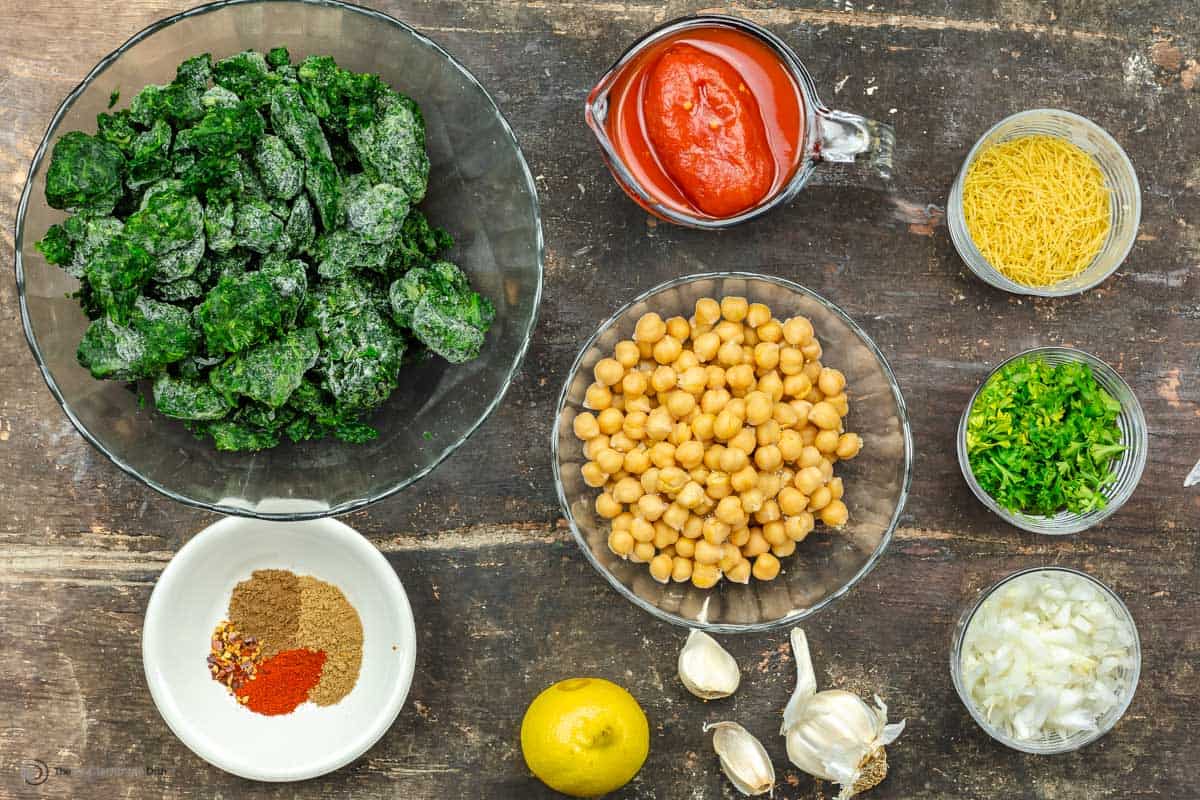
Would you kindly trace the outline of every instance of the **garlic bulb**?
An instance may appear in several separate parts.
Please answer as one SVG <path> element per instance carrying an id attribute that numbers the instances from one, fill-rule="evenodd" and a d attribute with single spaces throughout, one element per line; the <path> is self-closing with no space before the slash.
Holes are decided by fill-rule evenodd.
<path id="1" fill-rule="evenodd" d="M 741 794 L 748 796 L 760 795 L 772 791 L 775 783 L 775 772 L 769 756 L 760 741 L 737 723 L 728 721 L 703 725 L 704 733 L 714 729 L 713 746 L 719 758 L 723 771 Z"/>
<path id="2" fill-rule="evenodd" d="M 903 731 L 905 723 L 887 724 L 887 708 L 876 696 L 874 708 L 852 693 L 839 690 L 816 691 L 816 681 L 805 633 L 798 627 L 791 631 L 791 641 L 797 668 L 797 686 L 786 707 L 781 732 L 786 738 L 787 753 L 792 763 L 816 778 L 836 782 L 843 787 L 836 800 L 846 800 L 876 785 L 886 777 L 887 765 L 884 747 L 894 741 Z"/>
<path id="3" fill-rule="evenodd" d="M 678 674 L 681 681 L 692 694 L 704 700 L 728 697 L 736 691 L 740 682 L 740 672 L 735 659 L 710 636 L 698 630 L 692 630 L 678 658 Z"/>

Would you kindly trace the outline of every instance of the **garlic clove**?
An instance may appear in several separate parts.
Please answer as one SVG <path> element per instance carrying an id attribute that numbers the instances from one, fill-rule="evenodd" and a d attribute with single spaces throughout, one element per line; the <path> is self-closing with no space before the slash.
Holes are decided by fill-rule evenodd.
<path id="1" fill-rule="evenodd" d="M 681 681 L 692 694 L 704 700 L 718 699 L 730 696 L 736 691 L 740 683 L 740 671 L 734 658 L 710 636 L 698 630 L 692 630 L 678 658 L 678 674 Z"/>
<path id="2" fill-rule="evenodd" d="M 790 639 L 797 672 L 796 687 L 785 708 L 781 734 L 786 734 L 789 728 L 793 727 L 803 704 L 816 693 L 816 679 L 806 635 L 798 625 L 791 630 Z"/>
<path id="3" fill-rule="evenodd" d="M 714 730 L 713 747 L 719 758 L 723 771 L 739 792 L 747 797 L 772 792 L 775 784 L 775 772 L 769 756 L 760 741 L 737 723 L 728 721 L 703 725 L 704 732 Z"/>

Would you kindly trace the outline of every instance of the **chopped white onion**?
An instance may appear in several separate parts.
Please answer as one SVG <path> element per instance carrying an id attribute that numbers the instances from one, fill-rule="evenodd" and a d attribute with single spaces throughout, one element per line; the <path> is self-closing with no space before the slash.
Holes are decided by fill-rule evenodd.
<path id="1" fill-rule="evenodd" d="M 1097 728 L 1097 722 L 1118 702 L 1133 664 L 1134 635 L 1097 585 L 1073 573 L 1051 570 L 1025 574 L 1006 583 L 983 602 L 972 618 L 964 638 L 961 655 L 961 677 L 967 693 L 980 713 L 991 723 L 1018 741 L 1037 741 L 1056 734 L 1063 738 Z"/>

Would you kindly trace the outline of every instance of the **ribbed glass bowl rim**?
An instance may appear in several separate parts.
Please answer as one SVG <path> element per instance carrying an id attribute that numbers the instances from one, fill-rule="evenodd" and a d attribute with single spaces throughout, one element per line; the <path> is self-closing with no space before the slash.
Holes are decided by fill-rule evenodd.
<path id="1" fill-rule="evenodd" d="M 1021 569 L 1008 575 L 982 591 L 974 603 L 968 606 L 960 616 L 952 635 L 949 662 L 951 677 L 958 697 L 976 723 L 993 739 L 1010 748 L 1031 754 L 1050 755 L 1073 752 L 1103 737 L 1119 722 L 1132 702 L 1140 678 L 1142 651 L 1136 623 L 1126 604 L 1115 591 L 1102 581 L 1083 571 L 1063 566 L 1045 566 Z M 1069 573 L 1085 579 L 1098 588 L 1115 603 L 1133 638 L 1131 675 L 1119 704 L 1119 709 L 1106 727 L 1099 728 L 1078 741 L 1056 745 L 1043 745 L 1015 740 L 987 721 L 978 711 L 962 684 L 961 665 L 962 647 L 974 616 L 990 596 L 1004 585 L 1025 575 L 1053 571 Z"/>
<path id="2" fill-rule="evenodd" d="M 952 241 L 962 260 L 975 275 L 991 286 L 1013 294 L 1044 297 L 1063 297 L 1083 293 L 1105 281 L 1123 265 L 1134 244 L 1141 217 L 1141 190 L 1136 171 L 1124 148 L 1102 127 L 1086 117 L 1063 109 L 1049 108 L 1035 108 L 1015 113 L 998 121 L 980 136 L 966 156 L 951 188 L 947 221 Z M 966 228 L 962 207 L 962 189 L 968 169 L 987 139 L 1001 126 L 1029 117 L 1061 116 L 1081 124 L 1114 148 L 1133 183 L 1133 211 L 1135 235 L 1127 242 L 1121 255 L 1112 268 L 1084 286 L 1067 289 L 1055 289 L 1053 285 L 1049 287 L 1035 287 L 1017 283 L 1006 277 L 989 262 L 978 249 Z M 986 265 L 986 271 L 980 269 L 978 264 Z"/>
<path id="3" fill-rule="evenodd" d="M 490 416 L 500 404 L 520 368 L 529 347 L 540 307 L 544 268 L 544 242 L 540 208 L 534 180 L 511 126 L 490 94 L 467 68 L 436 42 L 410 26 L 384 13 L 340 0 L 217 0 L 161 19 L 142 29 L 99 61 L 67 96 L 54 114 L 32 158 L 18 206 L 14 230 L 15 268 L 20 314 L 25 336 L 38 367 L 51 393 L 76 429 L 113 464 L 151 488 L 176 502 L 226 515 L 281 521 L 297 521 L 342 515 L 389 497 L 428 475 L 467 440 Z M 233 6 L 287 4 L 330 8 L 360 14 L 389 24 L 428 47 L 443 58 L 482 93 L 512 147 L 531 194 L 536 241 L 537 280 L 532 312 L 513 361 L 495 398 L 461 436 L 436 455 L 426 467 L 381 491 L 324 509 L 284 512 L 273 512 L 198 500 L 174 491 L 144 475 L 102 444 L 74 414 L 54 379 L 43 357 L 34 333 L 25 292 L 25 273 L 22 254 L 24 222 L 35 175 L 64 116 L 101 73 L 135 45 L 177 22 Z"/>
<path id="4" fill-rule="evenodd" d="M 972 493 L 990 510 L 1007 523 L 1028 532 L 1054 536 L 1070 535 L 1082 532 L 1105 521 L 1119 510 L 1134 492 L 1140 481 L 1147 460 L 1148 442 L 1147 423 L 1137 395 L 1117 371 L 1100 358 L 1077 348 L 1054 346 L 1043 346 L 1029 349 L 1011 356 L 992 369 L 972 394 L 960 418 L 957 433 L 956 448 L 960 470 Z M 1129 403 L 1122 402 L 1122 410 L 1131 416 L 1133 424 L 1130 433 L 1136 440 L 1132 455 L 1128 451 L 1122 455 L 1119 464 L 1132 457 L 1136 459 L 1128 489 L 1112 497 L 1106 508 L 1093 519 L 1080 525 L 1078 514 L 1056 523 L 1053 518 L 1037 517 L 1015 513 L 998 504 L 978 483 L 970 466 L 967 450 L 967 424 L 971 409 L 982 390 L 994 376 L 1013 361 L 1045 353 L 1059 354 L 1074 362 L 1087 364 L 1123 386 L 1133 400 Z"/>
<path id="5" fill-rule="evenodd" d="M 568 373 L 558 398 L 551 435 L 552 468 L 556 491 L 562 511 L 576 542 L 591 565 L 615 590 L 641 609 L 659 619 L 678 626 L 723 634 L 764 632 L 795 624 L 815 614 L 847 593 L 871 571 L 886 551 L 903 512 L 911 488 L 913 461 L 913 440 L 904 397 L 891 366 L 875 342 L 839 307 L 815 292 L 799 284 L 780 277 L 741 271 L 719 271 L 677 277 L 644 291 L 623 305 L 607 318 L 583 344 Z M 808 609 L 771 620 L 746 624 L 701 622 L 665 611 L 641 598 L 602 565 L 592 552 L 574 517 L 561 475 L 559 441 L 562 420 L 570 388 L 587 354 L 597 340 L 633 307 L 673 288 L 702 280 L 723 280 L 727 279 L 763 281 L 813 299 L 842 320 L 874 355 L 887 379 L 896 405 L 904 440 L 904 478 L 894 512 L 880 543 L 857 573 L 841 587 Z"/>

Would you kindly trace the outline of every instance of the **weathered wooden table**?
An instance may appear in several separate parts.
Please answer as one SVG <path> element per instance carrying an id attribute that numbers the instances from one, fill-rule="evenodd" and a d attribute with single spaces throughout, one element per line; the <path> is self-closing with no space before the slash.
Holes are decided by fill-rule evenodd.
<path id="1" fill-rule="evenodd" d="M 572 674 L 602 674 L 632 688 L 653 723 L 650 760 L 621 798 L 732 797 L 700 728 L 704 720 L 735 717 L 763 738 L 781 771 L 781 798 L 826 798 L 835 793 L 786 765 L 777 720 L 794 681 L 785 634 L 726 638 L 747 673 L 737 698 L 706 708 L 691 699 L 673 677 L 682 631 L 657 622 L 616 596 L 584 561 L 561 521 L 547 461 L 553 399 L 582 338 L 630 295 L 672 276 L 735 265 L 793 278 L 843 305 L 884 348 L 906 392 L 918 447 L 913 494 L 890 552 L 863 584 L 808 625 L 821 684 L 881 693 L 910 726 L 891 754 L 892 773 L 875 798 L 1111 798 L 1196 796 L 1199 632 L 1200 493 L 1182 490 L 1182 478 L 1200 452 L 1200 276 L 1200 146 L 1200 19 L 1193 4 L 1161 0 L 915 0 L 735 5 L 731 11 L 765 24 L 796 47 L 831 104 L 894 123 L 898 136 L 896 198 L 916 208 L 942 203 L 963 155 L 982 130 L 1009 113 L 1036 106 L 1066 107 L 1097 120 L 1127 149 L 1142 178 L 1142 233 L 1125 267 L 1100 288 L 1071 299 L 1029 301 L 994 291 L 968 275 L 937 220 L 897 219 L 885 194 L 852 185 L 851 172 L 829 171 L 788 210 L 719 236 L 655 225 L 616 189 L 582 123 L 582 102 L 591 83 L 635 36 L 664 19 L 701 8 L 697 2 L 387 1 L 374 5 L 430 33 L 475 72 L 512 121 L 538 180 L 548 244 L 545 298 L 533 347 L 502 409 L 461 451 L 413 489 L 346 519 L 384 550 L 408 589 L 419 628 L 418 668 L 408 703 L 390 733 L 364 757 L 337 773 L 294 786 L 254 785 L 206 765 L 173 737 L 157 715 L 142 677 L 138 632 L 152 584 L 175 550 L 214 517 L 160 497 L 113 467 L 77 434 L 45 388 L 20 332 L 14 282 L 0 280 L 0 756 L 0 797 L 542 797 L 551 794 L 525 772 L 516 735 L 525 705 L 544 685 Z M 1048 343 L 1076 343 L 1115 364 L 1139 393 L 1151 425 L 1151 457 L 1137 495 L 1103 528 L 1063 540 L 1039 537 L 1000 525 L 968 492 L 953 456 L 953 427 L 969 394 L 991 364 L 1017 350 Z M 1134 704 L 1113 733 L 1079 753 L 1051 758 L 1020 755 L 996 745 L 971 721 L 954 694 L 946 666 L 951 623 L 975 592 L 1015 568 L 1052 563 L 1084 568 L 1116 587 L 1138 620 L 1144 649 L 1144 671 Z M 83 0 L 38 4 L 0 0 L 0 215 L 5 220 L 0 261 L 12 263 L 11 222 L 32 152 L 60 100 L 97 60 L 145 24 L 189 5 L 185 0 Z M 39 786 L 25 782 L 36 759 L 51 773 Z"/>

